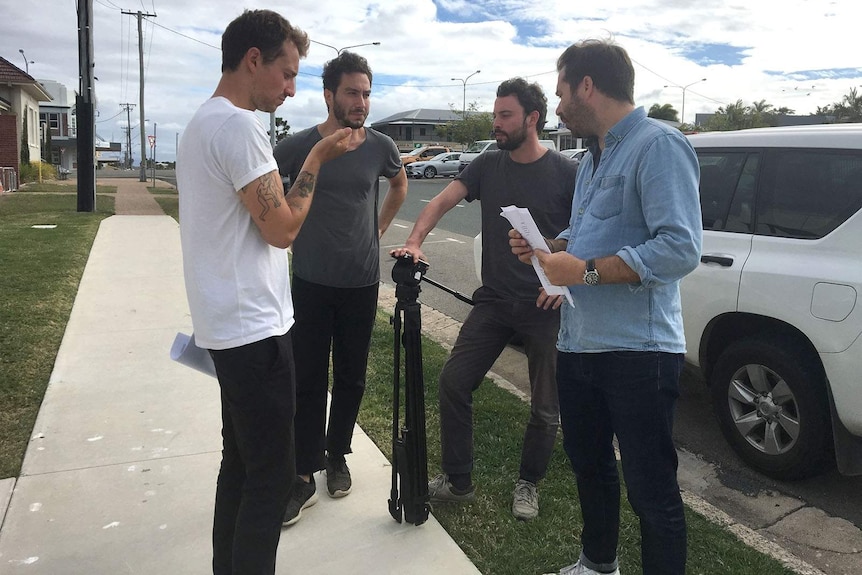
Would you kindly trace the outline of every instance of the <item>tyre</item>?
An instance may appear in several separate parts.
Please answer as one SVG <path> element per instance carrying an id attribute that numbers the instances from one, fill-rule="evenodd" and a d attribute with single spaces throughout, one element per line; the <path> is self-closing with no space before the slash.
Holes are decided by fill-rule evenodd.
<path id="1" fill-rule="evenodd" d="M 424 178 L 433 178 L 435 177 L 437 173 L 436 169 L 432 166 L 429 166 L 424 169 L 423 174 Z"/>
<path id="2" fill-rule="evenodd" d="M 809 477 L 827 471 L 832 458 L 830 417 L 825 378 L 810 353 L 786 342 L 752 338 L 735 342 L 723 352 L 717 361 L 710 380 L 712 403 L 723 434 L 738 455 L 751 467 L 772 478 L 784 480 Z"/>

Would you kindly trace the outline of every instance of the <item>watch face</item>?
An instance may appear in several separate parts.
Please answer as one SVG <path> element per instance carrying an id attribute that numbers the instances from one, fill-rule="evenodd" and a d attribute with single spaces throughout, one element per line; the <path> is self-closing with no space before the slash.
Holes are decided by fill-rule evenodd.
<path id="1" fill-rule="evenodd" d="M 599 273 L 595 270 L 588 270 L 584 275 L 584 283 L 587 285 L 598 285 L 599 281 Z"/>

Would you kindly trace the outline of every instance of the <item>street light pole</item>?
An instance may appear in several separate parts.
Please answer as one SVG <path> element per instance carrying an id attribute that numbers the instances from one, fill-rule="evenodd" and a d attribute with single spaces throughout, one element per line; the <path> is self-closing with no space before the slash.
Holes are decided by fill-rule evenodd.
<path id="1" fill-rule="evenodd" d="M 702 78 L 684 86 L 674 85 L 664 85 L 665 88 L 671 87 L 682 88 L 682 96 L 681 119 L 681 124 L 685 124 L 685 97 L 686 91 L 689 87 L 699 83 L 707 80 L 707 78 Z"/>
<path id="2" fill-rule="evenodd" d="M 336 51 L 337 56 L 341 54 L 345 50 L 358 47 L 375 45 L 373 46 L 379 46 L 381 43 L 378 41 L 348 46 L 340 48 L 321 42 L 314 40 L 309 41 L 323 46 L 328 47 Z"/>
<path id="3" fill-rule="evenodd" d="M 466 119 L 466 85 L 468 80 L 473 76 L 481 72 L 481 70 L 477 70 L 463 79 L 459 78 L 451 78 L 451 80 L 456 81 L 461 81 L 463 89 L 462 102 L 462 119 Z"/>
<path id="4" fill-rule="evenodd" d="M 29 76 L 29 63 L 35 63 L 34 61 L 30 60 L 28 61 L 25 54 L 23 49 L 18 49 L 21 54 L 24 60 L 25 66 L 25 71 Z"/>

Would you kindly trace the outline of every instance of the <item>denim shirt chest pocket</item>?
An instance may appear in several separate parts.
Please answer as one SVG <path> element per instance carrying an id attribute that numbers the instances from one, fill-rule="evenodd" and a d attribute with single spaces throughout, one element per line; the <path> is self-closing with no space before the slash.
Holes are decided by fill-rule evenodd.
<path id="1" fill-rule="evenodd" d="M 608 176 L 601 177 L 595 187 L 590 201 L 589 212 L 592 216 L 598 219 L 603 220 L 611 218 L 620 214 L 623 209 L 625 176 L 621 175 Z"/>

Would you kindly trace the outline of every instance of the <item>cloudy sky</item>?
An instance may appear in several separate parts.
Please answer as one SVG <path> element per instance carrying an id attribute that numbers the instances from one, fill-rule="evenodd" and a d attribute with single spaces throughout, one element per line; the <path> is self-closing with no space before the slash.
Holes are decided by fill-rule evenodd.
<path id="1" fill-rule="evenodd" d="M 326 115 L 319 75 L 325 61 L 335 56 L 338 48 L 380 41 L 380 45 L 353 49 L 367 58 L 374 72 L 370 123 L 412 108 L 460 109 L 465 92 L 467 103 L 476 102 L 480 110 L 491 111 L 496 86 L 506 78 L 521 76 L 540 83 L 546 91 L 551 111 L 557 106 L 555 60 L 565 47 L 579 39 L 610 36 L 628 50 L 636 68 L 636 105 L 671 104 L 680 112 L 685 94 L 685 120 L 692 122 L 696 112 L 711 112 L 738 99 L 747 104 L 760 100 L 804 114 L 840 100 L 852 88 L 862 86 L 862 55 L 854 47 L 862 14 L 862 3 L 853 0 L 607 0 L 601 3 L 558 0 L 297 0 L 282 4 L 249 0 L 244 3 L 221 0 L 94 0 L 95 73 L 98 104 L 97 133 L 105 140 L 124 141 L 126 114 L 120 104 L 132 103 L 133 150 L 137 163 L 140 153 L 139 71 L 137 17 L 121 14 L 126 11 L 156 14 L 156 18 L 143 18 L 146 134 L 158 133 L 158 160 L 173 160 L 176 138 L 201 102 L 210 96 L 219 79 L 220 36 L 225 26 L 245 8 L 271 8 L 305 30 L 314 42 L 300 69 L 296 95 L 276 111 L 295 131 L 320 123 Z M 32 77 L 65 83 L 71 93 L 78 88 L 77 20 L 74 0 L 4 1 L 0 35 L 0 55 L 24 70 L 26 57 Z M 461 80 L 477 70 L 464 87 Z"/>

